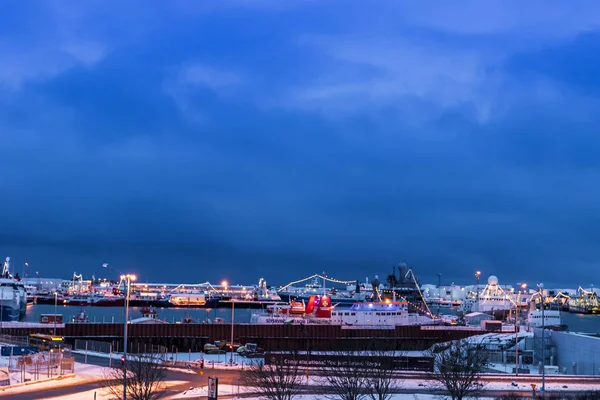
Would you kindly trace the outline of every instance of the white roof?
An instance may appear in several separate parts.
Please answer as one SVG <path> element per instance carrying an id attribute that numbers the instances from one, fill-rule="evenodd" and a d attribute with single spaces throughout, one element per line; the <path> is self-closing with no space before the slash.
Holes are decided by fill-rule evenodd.
<path id="1" fill-rule="evenodd" d="M 476 316 L 483 315 L 491 317 L 491 315 L 480 312 L 473 312 L 466 314 L 465 317 L 469 317 L 471 318 Z"/>

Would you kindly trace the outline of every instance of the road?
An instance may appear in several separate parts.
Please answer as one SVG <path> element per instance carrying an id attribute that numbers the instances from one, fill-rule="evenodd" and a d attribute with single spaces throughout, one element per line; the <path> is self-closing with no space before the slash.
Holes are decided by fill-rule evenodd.
<path id="1" fill-rule="evenodd" d="M 207 368 L 202 376 L 199 374 L 192 374 L 169 369 L 166 373 L 166 381 L 185 381 L 186 383 L 170 387 L 168 391 L 171 395 L 177 394 L 189 389 L 191 387 L 198 387 L 207 384 L 208 376 L 217 376 L 221 384 L 234 384 L 239 381 L 240 371 L 214 370 Z M 12 400 L 31 400 L 65 396 L 81 392 L 97 389 L 99 393 L 103 391 L 104 384 L 101 380 L 96 382 L 81 382 L 70 385 L 51 388 L 45 387 L 36 390 L 35 386 L 31 386 L 29 392 L 16 393 L 11 390 L 0 392 L 0 398 L 9 398 Z M 88 364 L 103 366 L 108 366 L 110 360 L 100 357 L 87 356 L 87 360 Z M 84 356 L 75 355 L 76 362 L 83 362 Z M 113 364 L 117 364 L 120 362 L 113 360 Z"/>
<path id="2" fill-rule="evenodd" d="M 168 368 L 165 381 L 182 381 L 186 383 L 170 387 L 168 391 L 170 395 L 178 394 L 192 387 L 199 387 L 207 385 L 208 376 L 218 376 L 220 384 L 229 385 L 236 385 L 240 380 L 240 370 L 223 370 L 206 368 L 203 375 L 184 372 Z M 97 389 L 100 394 L 103 390 L 103 381 L 93 382 L 79 382 L 68 386 L 52 387 L 43 387 L 36 390 L 35 386 L 31 386 L 29 392 L 23 393 L 15 393 L 10 390 L 0 393 L 0 398 L 8 398 L 16 400 L 28 400 L 67 396 L 73 394 Z M 521 385 L 532 383 L 540 384 L 538 376 L 521 376 L 517 377 L 505 375 L 487 376 L 489 382 L 509 382 L 516 379 Z M 554 376 L 547 379 L 554 381 L 567 379 L 569 384 L 600 384 L 600 380 L 580 377 L 568 377 Z M 89 365 L 108 366 L 108 359 L 100 357 L 88 356 L 87 361 Z M 486 396 L 497 397 L 507 394 L 515 395 L 516 391 L 497 390 L 493 391 L 487 390 Z M 435 393 L 426 387 L 413 390 L 403 390 L 404 393 Z M 402 379 L 422 379 L 423 375 L 418 376 L 407 373 Z M 530 397 L 532 392 L 528 390 L 518 393 L 522 397 Z M 76 359 L 79 363 L 84 361 L 84 356 L 76 355 Z M 561 394 L 574 393 L 569 390 L 561 390 Z M 121 363 L 117 360 L 113 360 L 113 365 Z"/>

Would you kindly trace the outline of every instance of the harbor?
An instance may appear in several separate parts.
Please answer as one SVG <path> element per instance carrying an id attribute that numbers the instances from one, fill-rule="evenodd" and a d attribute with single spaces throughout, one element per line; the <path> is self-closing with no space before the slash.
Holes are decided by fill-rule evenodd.
<path id="1" fill-rule="evenodd" d="M 40 276 L 20 278 L 8 256 L 3 265 L 0 302 L 0 321 L 17 321 L 40 322 L 40 311 L 45 306 L 53 306 L 54 314 L 62 314 L 64 322 L 117 322 L 123 318 L 121 309 L 126 305 L 134 310 L 132 315 L 151 317 L 152 322 L 189 323 L 221 323 L 231 320 L 230 313 L 220 310 L 236 308 L 244 323 L 267 324 L 287 323 L 356 325 L 364 327 L 406 325 L 466 325 L 470 314 L 479 313 L 491 315 L 495 320 L 507 322 L 519 319 L 525 321 L 534 310 L 548 310 L 548 314 L 559 312 L 562 318 L 569 313 L 592 316 L 598 313 L 598 298 L 595 289 L 547 288 L 540 284 L 530 288 L 525 282 L 516 285 L 502 284 L 496 276 L 491 275 L 484 280 L 480 271 L 475 272 L 473 285 L 449 285 L 422 283 L 407 264 L 398 264 L 383 280 L 377 275 L 360 280 L 341 280 L 322 273 L 299 279 L 283 285 L 269 285 L 263 277 L 255 284 L 236 284 L 224 280 L 219 283 L 141 283 L 121 275 L 119 280 L 92 277 L 86 280 L 81 274 L 73 273 L 72 279 L 44 278 Z M 113 275 L 109 265 L 104 263 L 108 276 Z M 361 319 L 356 316 L 370 316 Z"/>

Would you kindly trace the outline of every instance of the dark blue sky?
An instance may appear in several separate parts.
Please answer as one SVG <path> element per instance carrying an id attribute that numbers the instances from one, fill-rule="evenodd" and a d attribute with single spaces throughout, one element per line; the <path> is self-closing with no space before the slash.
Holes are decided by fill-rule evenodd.
<path id="1" fill-rule="evenodd" d="M 152 281 L 254 281 L 263 276 L 271 283 L 281 283 L 322 271 L 345 280 L 386 273 L 398 262 L 408 262 L 423 279 L 435 281 L 438 271 L 448 280 L 471 282 L 474 270 L 499 275 L 501 282 L 562 282 L 588 286 L 597 281 L 600 257 L 600 6 L 594 1 L 578 3 L 578 8 L 558 2 L 468 2 L 428 5 L 421 2 L 303 1 L 79 1 L 5 2 L 0 5 L 0 251 L 46 276 L 99 275 L 103 261 Z"/>

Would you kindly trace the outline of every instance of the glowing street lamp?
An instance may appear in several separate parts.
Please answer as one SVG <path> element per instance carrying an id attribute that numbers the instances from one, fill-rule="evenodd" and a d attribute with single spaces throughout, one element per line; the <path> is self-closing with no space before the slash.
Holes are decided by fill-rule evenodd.
<path id="1" fill-rule="evenodd" d="M 120 278 L 122 281 L 126 281 L 126 294 L 124 304 L 125 311 L 124 332 L 123 357 L 123 400 L 126 400 L 127 392 L 127 365 L 126 361 L 127 357 L 127 340 L 128 332 L 127 334 L 128 320 L 128 309 L 130 292 L 130 288 L 131 282 L 135 282 L 137 278 L 136 275 L 130 274 L 124 274 L 120 271 L 108 264 L 104 263 L 102 268 L 111 268 L 121 274 Z"/>
<path id="2" fill-rule="evenodd" d="M 231 348 L 230 365 L 233 365 L 233 356 L 234 342 L 233 344 L 234 338 L 234 314 L 235 300 L 232 295 L 231 299 L 232 311 L 231 332 L 231 340 L 230 344 Z M 228 281 L 224 279 L 221 283 L 221 286 L 225 289 L 223 290 L 227 290 L 228 285 Z"/>
<path id="3" fill-rule="evenodd" d="M 519 365 L 519 348 L 518 335 L 519 331 L 518 324 L 518 308 L 520 300 L 521 288 L 524 294 L 527 287 L 527 283 L 520 283 L 520 289 L 517 294 L 515 304 L 515 373 L 518 377 Z"/>
<path id="4" fill-rule="evenodd" d="M 479 296 L 479 280 L 481 273 L 480 271 L 476 271 L 475 275 L 476 279 L 476 298 L 478 302 Z"/>

